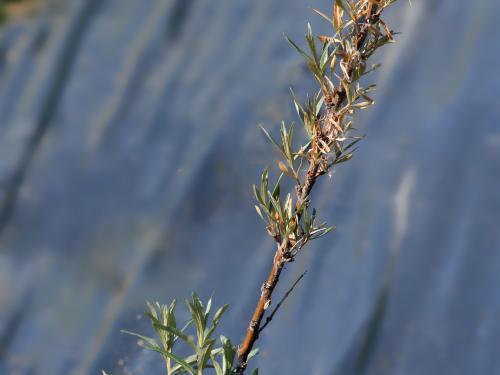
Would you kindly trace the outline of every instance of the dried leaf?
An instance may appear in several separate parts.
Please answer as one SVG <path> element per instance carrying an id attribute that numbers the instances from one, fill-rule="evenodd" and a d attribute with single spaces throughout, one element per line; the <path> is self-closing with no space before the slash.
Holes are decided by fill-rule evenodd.
<path id="1" fill-rule="evenodd" d="M 343 16 L 344 10 L 342 7 L 341 1 L 339 0 L 335 0 L 334 4 L 333 13 L 333 21 L 335 29 L 339 32 L 340 32 L 343 22 Z"/>
<path id="2" fill-rule="evenodd" d="M 288 176 L 292 176 L 292 175 L 285 164 L 281 161 L 278 161 L 278 166 L 281 172 Z"/>

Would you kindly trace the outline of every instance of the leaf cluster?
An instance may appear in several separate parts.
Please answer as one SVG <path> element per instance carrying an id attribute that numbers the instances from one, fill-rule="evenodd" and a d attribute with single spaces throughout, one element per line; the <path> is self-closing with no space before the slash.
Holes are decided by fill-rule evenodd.
<path id="1" fill-rule="evenodd" d="M 282 200 L 280 183 L 284 175 L 289 173 L 288 169 L 280 175 L 272 190 L 269 190 L 269 173 L 266 168 L 261 177 L 261 181 L 260 190 L 255 184 L 253 188 L 255 197 L 258 203 L 255 207 L 258 214 L 267 225 L 268 234 L 280 242 L 286 238 L 291 245 L 284 255 L 290 262 L 307 241 L 321 237 L 333 229 L 332 227 L 325 227 L 325 223 L 316 225 L 316 209 L 310 209 L 307 204 L 297 205 L 291 193 L 287 193 L 285 198 Z M 277 165 L 283 170 L 288 167 L 279 164 Z"/>
<path id="2" fill-rule="evenodd" d="M 274 138 L 271 132 L 260 126 L 266 137 L 279 151 L 281 158 L 277 163 L 280 174 L 273 186 L 269 188 L 269 172 L 266 168 L 261 175 L 260 187 L 254 185 L 253 190 L 257 202 L 256 211 L 266 224 L 268 232 L 280 245 L 287 260 L 292 260 L 299 250 L 310 240 L 318 238 L 333 229 L 324 223 L 316 224 L 316 210 L 310 207 L 309 193 L 317 177 L 330 172 L 334 166 L 348 161 L 352 158 L 358 142 L 362 139 L 352 125 L 355 112 L 373 105 L 375 101 L 368 95 L 375 89 L 374 85 L 363 86 L 360 79 L 380 66 L 376 64 L 368 68 L 367 60 L 378 48 L 393 41 L 393 33 L 381 18 L 381 12 L 396 0 L 334 0 L 331 17 L 318 10 L 314 10 L 334 28 L 331 36 L 314 34 L 309 24 L 305 35 L 306 47 L 302 47 L 287 37 L 288 42 L 304 59 L 311 74 L 319 86 L 317 91 L 302 103 L 292 90 L 293 102 L 305 135 L 297 138 L 294 123 L 289 126 L 282 122 L 279 131 L 279 138 Z M 291 178 L 295 184 L 295 193 L 281 194 L 283 178 Z"/>
<path id="3" fill-rule="evenodd" d="M 163 357 L 168 375 L 184 374 L 201 375 L 205 369 L 213 369 L 216 375 L 231 375 L 235 373 L 235 360 L 238 349 L 232 344 L 231 340 L 221 335 L 218 341 L 214 336 L 215 331 L 218 326 L 223 315 L 228 308 L 228 304 L 217 309 L 211 319 L 212 297 L 204 305 L 198 295 L 193 292 L 192 299 L 185 302 L 191 317 L 184 325 L 178 326 L 175 314 L 176 303 L 175 299 L 168 305 L 147 303 L 149 311 L 144 314 L 149 318 L 156 333 L 157 339 L 128 331 L 123 332 L 138 337 L 142 346 L 158 353 Z M 186 356 L 180 355 L 177 347 L 181 344 L 192 353 Z M 252 356 L 257 355 L 257 349 L 252 352 Z M 257 375 L 259 370 L 255 369 L 253 374 Z"/>

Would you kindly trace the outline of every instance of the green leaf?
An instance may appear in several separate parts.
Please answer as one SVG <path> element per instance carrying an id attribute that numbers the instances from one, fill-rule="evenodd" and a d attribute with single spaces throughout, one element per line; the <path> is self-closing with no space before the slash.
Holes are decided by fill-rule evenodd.
<path id="1" fill-rule="evenodd" d="M 308 27 L 306 37 L 307 42 L 309 46 L 311 52 L 312 58 L 311 62 L 318 68 L 320 67 L 317 56 L 317 52 L 315 42 L 314 36 L 312 30 L 310 23 L 308 23 Z"/>
<path id="2" fill-rule="evenodd" d="M 170 352 L 168 352 L 156 345 L 157 346 L 149 346 L 148 348 L 161 354 L 166 357 L 171 359 L 178 363 L 182 368 L 192 375 L 196 375 L 194 368 L 189 365 L 185 360 L 178 356 Z"/>
<path id="3" fill-rule="evenodd" d="M 195 350 L 196 346 L 192 338 L 178 329 L 177 328 L 164 325 L 158 323 L 154 323 L 155 328 L 165 331 L 179 338 L 188 344 Z"/>
<path id="4" fill-rule="evenodd" d="M 305 111 L 303 107 L 302 107 L 293 90 L 294 89 L 290 89 L 292 95 L 295 108 L 298 116 L 304 125 L 304 119 Z"/>
<path id="5" fill-rule="evenodd" d="M 323 74 L 322 71 L 318 65 L 312 60 L 311 60 L 307 62 L 307 65 L 309 69 L 313 74 L 316 78 L 317 80 L 321 82 L 323 78 Z"/>
<path id="6" fill-rule="evenodd" d="M 147 343 L 149 345 L 154 346 L 152 345 L 157 345 L 157 342 L 153 339 L 149 337 L 145 336 L 129 331 L 125 330 L 122 330 L 119 332 L 123 333 L 137 337 L 141 339 Z"/>
<path id="7" fill-rule="evenodd" d="M 213 364 L 216 374 L 217 375 L 225 375 L 225 374 L 222 368 L 217 361 L 217 358 L 213 355 L 211 355 L 212 364 Z"/>
<path id="8" fill-rule="evenodd" d="M 320 229 L 320 231 L 315 233 L 311 238 L 311 240 L 319 239 L 320 238 L 327 234 L 335 229 L 335 226 L 333 226 L 329 227 Z M 322 225 L 324 225 L 323 223 Z M 316 229 L 318 229 L 317 227 Z"/>
<path id="9" fill-rule="evenodd" d="M 187 327 L 189 327 L 189 325 L 193 323 L 193 320 L 191 319 L 182 327 L 181 332 L 184 332 Z"/>
<path id="10" fill-rule="evenodd" d="M 315 106 L 315 116 L 318 116 L 320 112 L 324 102 L 324 96 L 321 96 L 319 100 L 316 101 Z"/>
<path id="11" fill-rule="evenodd" d="M 346 97 L 348 101 L 349 105 L 351 105 L 353 100 L 353 92 L 351 84 L 350 84 L 344 80 L 342 80 L 342 84 L 346 93 Z"/>
<path id="12" fill-rule="evenodd" d="M 369 107 L 374 104 L 374 101 L 364 101 L 360 102 L 354 103 L 350 105 L 351 108 L 360 109 L 364 109 L 368 107 Z"/>
<path id="13" fill-rule="evenodd" d="M 360 137 L 356 139 L 347 145 L 343 150 L 346 151 L 350 149 L 354 146 L 360 141 L 364 138 Z"/>
<path id="14" fill-rule="evenodd" d="M 146 303 L 150 311 L 150 313 L 154 319 L 158 319 L 157 312 L 156 313 L 156 309 L 148 300 Z M 158 305 L 158 302 L 157 303 Z"/>
<path id="15" fill-rule="evenodd" d="M 146 312 L 144 315 L 149 318 L 152 322 L 153 323 L 160 323 L 161 325 L 161 321 L 155 317 L 155 315 L 149 312 Z"/>
<path id="16" fill-rule="evenodd" d="M 295 43 L 285 34 L 284 35 L 289 44 L 295 49 L 308 61 L 312 61 L 311 57 L 304 51 Z"/>
<path id="17" fill-rule="evenodd" d="M 281 203 L 279 200 L 279 198 L 277 199 L 272 196 L 270 192 L 268 192 L 271 204 L 274 209 L 274 211 L 278 213 L 279 217 L 283 220 L 284 220 L 284 217 L 281 205 Z"/>
<path id="18" fill-rule="evenodd" d="M 212 303 L 212 297 L 210 297 L 207 303 L 206 309 L 205 310 L 205 314 L 208 315 L 210 311 Z"/>
<path id="19" fill-rule="evenodd" d="M 262 220 L 267 224 L 267 220 L 264 217 L 259 206 L 255 205 L 255 208 L 257 213 Z"/>
<path id="20" fill-rule="evenodd" d="M 197 365 L 199 369 L 204 369 L 206 366 L 211 354 L 213 345 L 214 345 L 215 341 L 214 339 L 210 339 L 206 341 L 206 345 L 202 348 L 198 348 L 197 352 L 198 356 L 197 361 Z"/>
<path id="21" fill-rule="evenodd" d="M 257 201 L 261 204 L 265 205 L 265 204 L 262 200 L 262 198 L 260 192 L 256 186 L 254 183 L 253 188 L 254 195 Z"/>
<path id="22" fill-rule="evenodd" d="M 256 348 L 254 349 L 249 353 L 247 357 L 247 361 L 254 357 L 255 356 L 259 353 L 259 350 L 260 349 Z"/>
<path id="23" fill-rule="evenodd" d="M 369 70 L 365 71 L 363 75 L 366 75 L 380 68 L 381 66 L 381 64 L 373 64 L 371 68 Z"/>
<path id="24" fill-rule="evenodd" d="M 354 16 L 353 11 L 350 4 L 347 0 L 335 0 L 335 1 L 349 16 L 353 21 L 355 21 L 355 17 Z"/>
<path id="25" fill-rule="evenodd" d="M 176 304 L 176 300 L 174 299 L 171 303 L 169 307 L 168 306 L 168 311 L 167 318 L 164 322 L 164 324 L 174 327 L 176 327 L 175 310 Z"/>
<path id="26" fill-rule="evenodd" d="M 282 144 L 282 152 L 284 157 L 289 163 L 293 170 L 293 159 L 292 150 L 293 135 L 294 123 L 292 123 L 289 130 L 287 130 L 284 121 L 281 122 L 280 132 Z M 283 169 L 282 172 L 284 172 Z"/>
<path id="27" fill-rule="evenodd" d="M 279 197 L 275 197 L 270 194 L 272 193 L 268 191 L 271 206 L 274 210 L 276 212 L 280 213 L 281 209 L 281 205 L 280 202 Z"/>
<path id="28" fill-rule="evenodd" d="M 218 309 L 213 319 L 211 328 L 205 333 L 205 340 L 206 340 L 212 335 L 219 323 L 221 318 L 224 313 L 230 307 L 227 304 Z"/>
<path id="29" fill-rule="evenodd" d="M 218 309 L 214 316 L 213 320 L 214 324 L 218 324 L 222 316 L 227 310 L 230 307 L 228 306 L 230 305 L 226 304 L 224 305 Z"/>
<path id="30" fill-rule="evenodd" d="M 266 168 L 263 173 L 261 177 L 261 192 L 260 190 L 261 196 L 261 201 L 263 205 L 266 205 L 267 201 L 267 197 L 268 183 L 268 177 L 269 173 L 267 168 Z"/>
<path id="31" fill-rule="evenodd" d="M 334 161 L 334 164 L 338 164 L 346 162 L 352 159 L 353 155 L 353 152 L 351 152 L 339 158 Z"/>
<path id="32" fill-rule="evenodd" d="M 316 9 L 313 9 L 313 11 L 326 20 L 330 23 L 335 27 L 333 20 L 333 19 L 330 18 L 320 11 Z"/>
<path id="33" fill-rule="evenodd" d="M 263 126 L 259 125 L 261 129 L 264 133 L 270 142 L 282 153 L 284 153 L 284 151 L 283 149 L 271 135 Z"/>
<path id="34" fill-rule="evenodd" d="M 328 65 L 329 59 L 329 44 L 325 44 L 323 47 L 323 50 L 320 58 L 319 65 L 322 72 L 323 73 L 324 73 Z"/>
<path id="35" fill-rule="evenodd" d="M 366 65 L 364 62 L 360 62 L 359 65 L 354 68 L 352 73 L 351 80 L 353 82 L 357 81 L 358 80 L 364 75 L 366 74 Z"/>
<path id="36" fill-rule="evenodd" d="M 194 321 L 199 345 L 203 344 L 204 336 L 206 325 L 207 316 L 203 313 L 203 305 L 200 299 L 196 293 L 193 293 L 192 297 L 192 301 L 186 301 L 187 306 L 189 310 Z"/>
<path id="37" fill-rule="evenodd" d="M 225 373 L 232 368 L 236 352 L 230 340 L 224 336 L 220 336 L 220 339 L 223 346 L 223 367 L 224 373 Z"/>
<path id="38" fill-rule="evenodd" d="M 275 185 L 271 196 L 277 199 L 279 198 L 280 194 L 280 183 L 284 174 L 282 173 L 281 173 Z"/>
<path id="39" fill-rule="evenodd" d="M 197 362 L 197 354 L 193 354 L 184 358 L 184 362 L 191 366 L 195 365 Z M 172 375 L 174 375 L 178 373 L 184 373 L 185 371 L 181 365 L 178 364 L 173 367 L 172 368 Z"/>
<path id="40" fill-rule="evenodd" d="M 327 234 L 335 229 L 335 226 L 330 226 L 332 227 L 325 228 L 324 233 L 323 231 L 319 237 L 321 237 Z"/>

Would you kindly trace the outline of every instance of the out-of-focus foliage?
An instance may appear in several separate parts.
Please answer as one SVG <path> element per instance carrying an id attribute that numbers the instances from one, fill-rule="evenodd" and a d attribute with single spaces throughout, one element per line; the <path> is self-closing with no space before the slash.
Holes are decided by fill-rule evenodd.
<path id="1" fill-rule="evenodd" d="M 0 24 L 4 23 L 9 17 L 12 4 L 13 5 L 24 5 L 28 4 L 33 2 L 33 0 L 0 0 Z"/>
<path id="2" fill-rule="evenodd" d="M 139 337 L 141 346 L 159 353 L 163 357 L 168 375 L 183 374 L 197 375 L 202 374 L 205 369 L 213 369 L 217 375 L 232 375 L 235 370 L 236 348 L 229 339 L 221 335 L 217 344 L 217 340 L 214 336 L 216 330 L 224 313 L 228 308 L 227 304 L 217 309 L 212 319 L 209 318 L 212 306 L 212 297 L 205 305 L 194 292 L 191 301 L 185 301 L 191 317 L 182 327 L 178 325 L 175 313 L 176 303 L 175 299 L 168 305 L 148 303 L 149 311 L 145 314 L 150 319 L 158 339 L 127 331 L 122 332 Z M 182 343 L 193 353 L 186 356 L 178 354 L 177 347 L 178 342 Z M 249 358 L 257 354 L 258 350 L 253 350 Z M 252 374 L 259 374 L 256 368 Z"/>

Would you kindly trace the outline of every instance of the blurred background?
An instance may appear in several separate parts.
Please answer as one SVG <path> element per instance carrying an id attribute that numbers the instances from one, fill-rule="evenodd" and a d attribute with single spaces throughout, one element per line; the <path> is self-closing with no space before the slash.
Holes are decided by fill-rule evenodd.
<path id="1" fill-rule="evenodd" d="M 102 368 L 113 374 L 163 374 L 162 358 L 139 347 L 135 338 L 120 333 L 121 328 L 153 335 L 149 322 L 142 317 L 146 301 L 184 300 L 195 290 L 206 300 L 213 292 L 216 305 L 231 304 L 220 330 L 237 342 L 242 338 L 273 255 L 273 244 L 253 208 L 252 186 L 265 165 L 273 166 L 276 155 L 256 125 L 260 123 L 275 132 L 280 119 L 295 120 L 289 90 L 291 86 L 302 96 L 315 87 L 301 58 L 283 39 L 283 32 L 301 44 L 308 20 L 319 34 L 329 28 L 311 9 L 330 10 L 330 0 L 28 0 L 0 2 L 2 21 L 0 28 L 0 374 L 99 374 Z M 371 60 L 383 66 L 371 79 L 378 84 L 375 106 L 357 117 L 357 128 L 367 136 L 352 161 L 342 165 L 316 187 L 313 196 L 321 218 L 337 226 L 337 231 L 315 242 L 285 271 L 275 301 L 306 268 L 309 272 L 258 341 L 261 352 L 253 364 L 264 374 L 401 374 L 500 374 L 500 106 L 498 1 L 400 0 L 386 16 L 387 23 L 402 33 Z M 181 302 L 178 316 L 187 319 Z"/>

